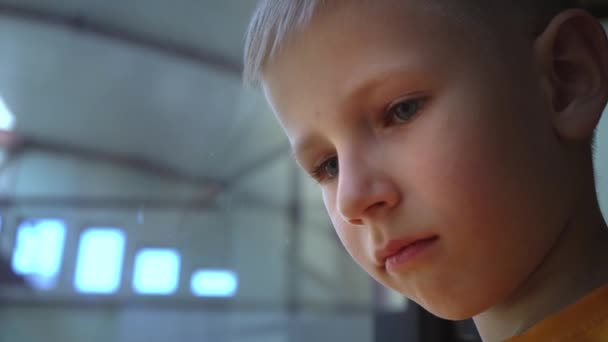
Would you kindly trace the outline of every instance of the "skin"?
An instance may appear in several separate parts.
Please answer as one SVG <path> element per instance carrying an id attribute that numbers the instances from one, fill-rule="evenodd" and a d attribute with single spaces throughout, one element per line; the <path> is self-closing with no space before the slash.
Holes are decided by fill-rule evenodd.
<path id="1" fill-rule="evenodd" d="M 474 24 L 467 24 L 435 9 L 421 9 L 416 2 L 389 1 L 349 2 L 320 11 L 303 33 L 295 35 L 263 70 L 263 89 L 291 143 L 298 163 L 317 177 L 328 214 L 345 248 L 359 265 L 379 282 L 407 296 L 438 316 L 449 319 L 474 318 L 484 341 L 497 341 L 515 335 L 593 289 L 608 282 L 608 275 L 601 263 L 608 261 L 606 228 L 595 198 L 589 140 L 606 102 L 608 67 L 597 60 L 607 60 L 605 37 L 597 31 L 591 18 L 575 10 L 539 37 L 496 31 L 493 41 Z M 388 269 L 373 254 L 392 240 L 436 235 L 438 239 L 404 268 Z M 585 22 L 599 48 L 595 56 L 580 41 L 574 22 Z M 406 100 L 421 107 L 407 120 L 399 120 L 389 108 Z M 324 172 L 334 161 L 340 166 L 338 175 Z M 315 175 L 314 167 L 323 166 Z"/>

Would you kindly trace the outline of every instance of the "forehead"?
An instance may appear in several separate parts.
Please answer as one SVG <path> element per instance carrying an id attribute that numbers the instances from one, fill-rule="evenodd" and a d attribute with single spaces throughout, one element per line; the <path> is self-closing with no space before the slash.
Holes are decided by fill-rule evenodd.
<path id="1" fill-rule="evenodd" d="M 309 81 L 315 76 L 324 76 L 324 82 L 342 80 L 358 70 L 350 70 L 344 66 L 364 61 L 369 68 L 379 68 L 386 62 L 385 57 L 392 55 L 397 58 L 424 59 L 435 53 L 457 47 L 448 54 L 439 57 L 448 58 L 466 48 L 471 39 L 456 44 L 455 40 L 461 40 L 465 33 L 471 36 L 471 29 L 465 29 L 456 16 L 447 14 L 445 9 L 429 5 L 420 5 L 421 1 L 403 1 L 385 0 L 383 1 L 336 1 L 320 10 L 305 29 L 290 36 L 279 51 L 268 62 L 263 70 L 262 80 L 266 81 L 279 78 L 283 80 L 298 78 L 300 82 Z M 336 80 L 327 80 L 333 76 Z"/>
<path id="2" fill-rule="evenodd" d="M 348 112 L 372 97 L 381 95 L 392 82 L 404 82 L 410 84 L 399 84 L 403 89 L 449 71 L 453 71 L 462 60 L 479 54 L 479 40 L 474 38 L 475 28 L 462 24 L 462 19 L 448 13 L 442 8 L 425 5 L 423 1 L 387 1 L 356 1 L 338 2 L 320 11 L 305 30 L 293 36 L 265 68 L 263 75 L 263 84 L 266 94 L 285 129 L 293 145 L 298 145 L 299 135 L 307 135 L 320 122 L 316 119 L 330 113 Z"/>

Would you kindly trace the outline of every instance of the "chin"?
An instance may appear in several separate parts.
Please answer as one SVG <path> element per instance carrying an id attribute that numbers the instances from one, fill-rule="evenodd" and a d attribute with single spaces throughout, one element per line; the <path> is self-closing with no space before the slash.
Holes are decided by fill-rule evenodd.
<path id="1" fill-rule="evenodd" d="M 432 314 L 442 319 L 453 321 L 457 321 L 466 320 L 472 318 L 480 312 L 467 311 L 459 310 L 449 310 L 451 309 L 445 310 L 446 309 L 440 310 L 432 310 L 424 308 Z"/>
<path id="2" fill-rule="evenodd" d="M 470 302 L 466 302 L 460 303 L 456 302 L 452 302 L 448 304 L 444 303 L 419 303 L 423 308 L 432 314 L 440 318 L 447 320 L 455 321 L 459 321 L 469 319 L 481 313 L 488 308 L 474 305 L 477 303 Z"/>

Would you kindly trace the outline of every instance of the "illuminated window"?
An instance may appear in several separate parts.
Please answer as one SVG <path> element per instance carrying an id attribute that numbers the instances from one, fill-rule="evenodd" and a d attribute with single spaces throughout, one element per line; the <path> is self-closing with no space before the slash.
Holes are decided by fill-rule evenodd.
<path id="1" fill-rule="evenodd" d="M 133 288 L 136 293 L 150 295 L 168 295 L 174 293 L 177 289 L 179 280 L 180 258 L 178 251 L 167 249 L 145 249 L 138 252 L 135 259 L 135 268 L 133 282 Z"/>
<path id="2" fill-rule="evenodd" d="M 1 96 L 0 98 L 0 130 L 11 130 L 13 129 L 15 124 L 15 120 L 14 116 L 9 109 L 2 98 Z"/>
<path id="3" fill-rule="evenodd" d="M 204 297 L 231 297 L 236 294 L 238 286 L 238 279 L 235 273 L 230 271 L 218 270 L 201 270 L 194 273 L 191 279 L 191 291 L 195 296 Z"/>
<path id="4" fill-rule="evenodd" d="M 65 223 L 60 220 L 46 219 L 25 221 L 20 224 L 17 231 L 16 244 L 12 260 L 12 267 L 15 273 L 25 276 L 32 284 L 35 287 L 48 290 L 55 286 L 56 280 L 60 270 L 65 240 L 66 230 Z"/>
<path id="5" fill-rule="evenodd" d="M 119 289 L 121 280 L 121 273 L 126 240 L 124 232 L 120 229 L 108 228 L 90 228 L 83 232 L 80 239 L 76 268 L 74 284 L 76 290 L 82 293 L 99 294 L 110 294 L 115 292 Z"/>

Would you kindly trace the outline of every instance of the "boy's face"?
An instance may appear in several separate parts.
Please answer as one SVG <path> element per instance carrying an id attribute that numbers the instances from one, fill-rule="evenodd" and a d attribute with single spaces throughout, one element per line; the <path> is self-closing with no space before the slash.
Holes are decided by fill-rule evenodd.
<path id="1" fill-rule="evenodd" d="M 355 260 L 379 282 L 406 295 L 437 315 L 453 319 L 468 318 L 506 299 L 536 269 L 566 224 L 569 207 L 566 169 L 551 122 L 540 73 L 534 64 L 532 40 L 500 37 L 506 56 L 475 33 L 475 28 L 431 9 L 422 9 L 402 1 L 349 2 L 322 11 L 304 33 L 298 34 L 265 70 L 263 80 L 264 90 L 291 142 L 298 162 L 309 172 L 316 166 L 325 205 L 341 241 Z M 391 241 L 419 237 L 437 237 L 432 243 L 403 265 L 387 265 L 375 254 Z"/>

